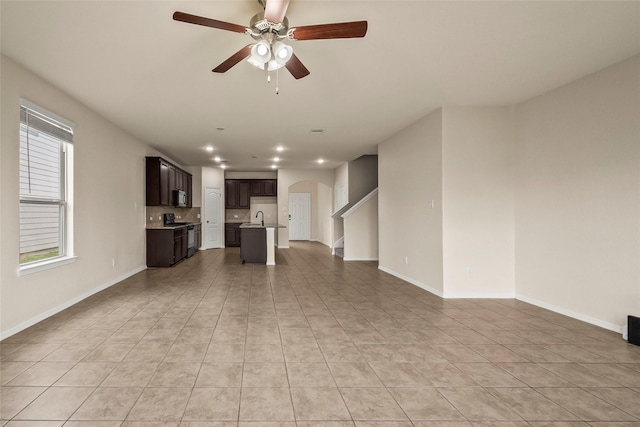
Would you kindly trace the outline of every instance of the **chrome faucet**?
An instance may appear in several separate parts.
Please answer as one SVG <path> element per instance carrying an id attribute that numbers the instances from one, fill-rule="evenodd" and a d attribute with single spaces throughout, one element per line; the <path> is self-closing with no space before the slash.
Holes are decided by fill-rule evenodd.
<path id="1" fill-rule="evenodd" d="M 262 226 L 264 226 L 264 213 L 262 211 L 258 211 L 256 214 L 256 218 L 258 218 L 258 214 L 262 214 L 261 225 Z"/>

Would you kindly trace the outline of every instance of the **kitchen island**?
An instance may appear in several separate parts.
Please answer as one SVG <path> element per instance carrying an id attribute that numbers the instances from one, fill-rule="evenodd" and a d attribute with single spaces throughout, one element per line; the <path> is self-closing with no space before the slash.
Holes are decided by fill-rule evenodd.
<path id="1" fill-rule="evenodd" d="M 278 228 L 287 228 L 283 225 L 279 224 L 244 223 L 239 226 L 241 235 L 240 240 L 240 256 L 243 262 L 252 263 L 262 263 L 268 265 L 275 265 L 275 230 Z"/>

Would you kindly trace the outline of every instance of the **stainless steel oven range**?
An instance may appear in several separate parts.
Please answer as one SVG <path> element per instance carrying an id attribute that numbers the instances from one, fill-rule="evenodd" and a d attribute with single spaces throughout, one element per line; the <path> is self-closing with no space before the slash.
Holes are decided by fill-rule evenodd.
<path id="1" fill-rule="evenodd" d="M 195 234 L 194 225 L 190 223 L 186 222 L 175 222 L 175 213 L 164 213 L 163 216 L 163 220 L 164 226 L 170 227 L 177 226 L 186 226 L 188 234 L 187 257 L 188 258 L 194 255 L 197 250 L 195 243 Z"/>

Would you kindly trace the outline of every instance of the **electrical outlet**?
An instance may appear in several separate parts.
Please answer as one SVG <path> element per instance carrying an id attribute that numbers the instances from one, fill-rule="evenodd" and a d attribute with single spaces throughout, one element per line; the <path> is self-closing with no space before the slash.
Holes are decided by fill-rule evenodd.
<path id="1" fill-rule="evenodd" d="M 149 217 L 149 220 L 152 221 L 153 219 L 153 217 Z"/>
<path id="2" fill-rule="evenodd" d="M 408 256 L 405 256 L 405 264 L 407 265 L 409 264 L 409 260 Z"/>

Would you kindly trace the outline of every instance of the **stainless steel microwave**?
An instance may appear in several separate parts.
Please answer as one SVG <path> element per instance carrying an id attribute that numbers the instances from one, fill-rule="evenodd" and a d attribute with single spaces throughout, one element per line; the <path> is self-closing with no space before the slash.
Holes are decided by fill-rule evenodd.
<path id="1" fill-rule="evenodd" d="M 177 207 L 186 207 L 187 205 L 187 195 L 185 191 L 181 190 L 174 190 L 174 205 Z"/>

